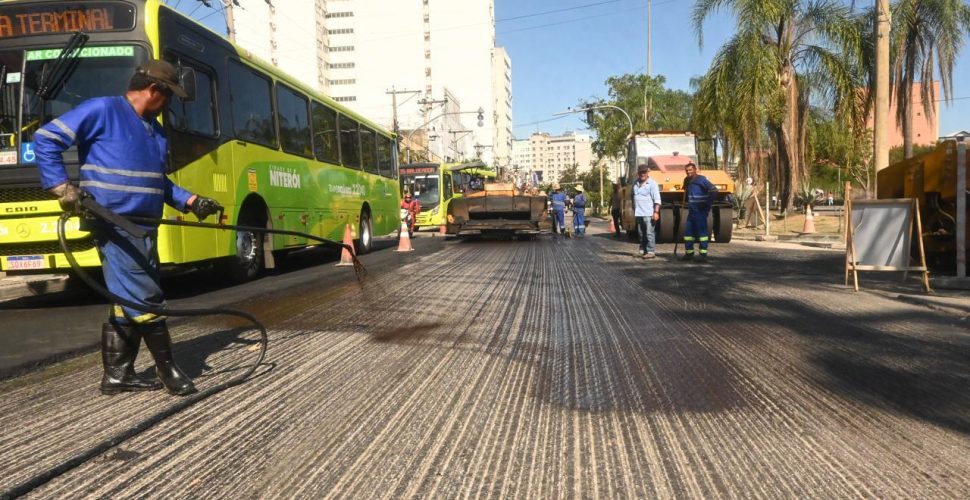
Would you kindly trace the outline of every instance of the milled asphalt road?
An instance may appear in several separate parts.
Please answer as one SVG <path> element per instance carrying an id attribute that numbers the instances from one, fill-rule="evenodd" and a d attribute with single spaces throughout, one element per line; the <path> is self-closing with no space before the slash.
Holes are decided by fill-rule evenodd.
<path id="1" fill-rule="evenodd" d="M 631 243 L 593 235 L 566 240 L 544 236 L 534 241 L 463 241 L 405 255 L 399 268 L 370 274 L 363 289 L 347 280 L 322 287 L 306 282 L 240 303 L 267 323 L 272 338 L 267 362 L 257 378 L 185 410 L 33 491 L 31 497 L 285 498 L 328 497 L 379 498 L 422 497 L 605 498 L 876 497 L 970 498 L 970 329 L 964 319 L 869 293 L 854 293 L 841 286 L 842 253 L 739 242 L 714 246 L 711 264 L 634 260 Z M 100 368 L 95 354 L 0 384 L 0 492 L 173 404 L 164 393 L 100 397 L 95 390 Z M 202 387 L 233 375 L 252 357 L 252 333 L 238 335 L 234 323 L 212 320 L 178 324 L 176 354 Z M 888 279 L 868 279 L 871 286 L 902 287 Z"/>

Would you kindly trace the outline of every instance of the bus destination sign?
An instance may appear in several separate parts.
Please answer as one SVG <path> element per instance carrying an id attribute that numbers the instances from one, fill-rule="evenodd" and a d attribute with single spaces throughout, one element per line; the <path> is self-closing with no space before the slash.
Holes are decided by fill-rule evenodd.
<path id="1" fill-rule="evenodd" d="M 136 21 L 134 9 L 130 4 L 115 2 L 71 2 L 69 3 L 49 3 L 18 6 L 0 7 L 0 39 L 28 36 L 81 32 L 89 33 L 132 30 Z"/>
<path id="2" fill-rule="evenodd" d="M 437 168 L 428 166 L 430 167 L 400 167 L 399 171 L 400 175 L 432 174 L 437 173 Z"/>

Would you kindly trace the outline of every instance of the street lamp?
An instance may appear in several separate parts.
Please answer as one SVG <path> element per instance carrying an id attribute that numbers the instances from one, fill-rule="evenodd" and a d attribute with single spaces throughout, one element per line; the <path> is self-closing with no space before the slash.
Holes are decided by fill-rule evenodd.
<path id="1" fill-rule="evenodd" d="M 592 111 L 598 109 L 611 109 L 619 111 L 625 116 L 628 121 L 629 129 L 629 137 L 633 137 L 634 133 L 634 129 L 632 120 L 629 114 L 623 109 L 614 105 L 601 104 L 601 105 L 590 106 L 574 110 L 571 108 L 567 108 L 567 111 L 553 114 L 553 116 L 563 116 L 569 114 L 585 112 L 588 113 L 587 120 L 591 125 L 593 117 Z M 600 167 L 600 200 L 601 210 L 604 206 L 604 194 L 603 169 Z"/>
<path id="2" fill-rule="evenodd" d="M 477 111 L 455 112 L 446 112 L 438 115 L 412 130 L 406 137 L 405 141 L 407 148 L 407 162 L 411 163 L 411 138 L 417 131 L 422 129 L 434 121 L 445 116 L 468 114 L 478 114 L 478 126 L 480 127 L 484 125 L 484 110 L 480 107 Z"/>

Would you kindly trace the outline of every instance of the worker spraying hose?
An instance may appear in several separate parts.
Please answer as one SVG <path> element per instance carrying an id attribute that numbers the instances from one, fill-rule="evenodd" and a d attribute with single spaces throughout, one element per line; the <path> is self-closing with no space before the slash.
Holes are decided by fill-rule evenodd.
<path id="1" fill-rule="evenodd" d="M 184 100 L 189 97 L 181 83 L 178 70 L 168 62 L 153 59 L 140 66 L 132 77 L 126 95 L 91 99 L 41 127 L 34 136 L 37 161 L 42 187 L 57 196 L 62 208 L 69 212 L 79 212 L 80 189 L 69 180 L 61 153 L 77 144 L 80 168 L 80 186 L 101 205 L 121 216 L 138 216 L 159 219 L 164 203 L 184 213 L 191 211 L 201 220 L 223 208 L 214 200 L 191 193 L 174 184 L 165 174 L 167 142 L 157 117 L 168 105 L 174 93 Z M 101 349 L 104 372 L 100 388 L 103 394 L 160 389 L 163 385 L 171 394 L 185 395 L 197 392 L 193 382 L 177 365 L 172 355 L 171 340 L 165 316 L 143 311 L 164 308 L 165 300 L 159 281 L 159 262 L 157 246 L 157 223 L 140 223 L 144 235 L 136 235 L 104 220 L 85 218 L 82 229 L 93 233 L 102 263 L 105 283 L 112 294 L 140 307 L 114 304 L 102 329 Z M 133 367 L 142 338 L 155 361 L 159 382 L 140 379 L 135 373 Z"/>

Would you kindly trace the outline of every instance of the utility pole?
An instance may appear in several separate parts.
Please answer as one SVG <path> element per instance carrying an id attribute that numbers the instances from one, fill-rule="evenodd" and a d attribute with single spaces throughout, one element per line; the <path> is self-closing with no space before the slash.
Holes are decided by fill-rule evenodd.
<path id="1" fill-rule="evenodd" d="M 877 7 L 876 12 L 876 77 L 874 123 L 874 152 L 873 157 L 875 176 L 873 183 L 873 196 L 878 192 L 878 173 L 888 167 L 889 159 L 888 134 L 889 96 L 889 50 L 891 23 L 891 12 L 889 6 L 889 0 L 876 0 Z"/>
<path id="2" fill-rule="evenodd" d="M 397 110 L 398 105 L 397 100 L 397 94 L 420 94 L 422 91 L 396 90 L 393 85 L 391 90 L 385 92 L 392 96 L 392 128 L 394 133 L 399 135 L 400 131 L 399 126 Z"/>
<path id="3" fill-rule="evenodd" d="M 651 0 L 647 0 L 647 53 L 646 70 L 647 82 L 645 82 L 644 93 L 644 108 L 643 113 L 645 126 L 648 126 L 649 114 L 649 108 L 651 107 L 652 103 L 648 96 L 649 77 L 651 76 L 651 12 L 652 2 Z"/>
<path id="4" fill-rule="evenodd" d="M 234 4 L 238 4 L 238 0 L 224 0 L 224 10 L 226 15 L 227 29 L 227 35 L 230 42 L 235 43 L 236 39 L 236 33 L 235 29 L 234 22 L 233 8 Z"/>

